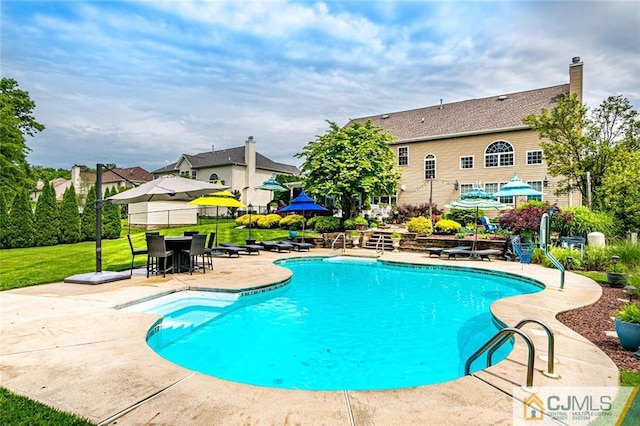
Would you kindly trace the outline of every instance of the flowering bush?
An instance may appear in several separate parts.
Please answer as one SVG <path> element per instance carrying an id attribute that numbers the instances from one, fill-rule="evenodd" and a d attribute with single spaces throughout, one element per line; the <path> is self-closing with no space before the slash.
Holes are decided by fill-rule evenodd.
<path id="1" fill-rule="evenodd" d="M 264 215 L 260 214 L 244 214 L 246 215 L 239 216 L 235 221 L 237 226 L 249 226 L 249 221 L 251 217 L 252 227 L 256 227 L 258 222 Z"/>
<path id="2" fill-rule="evenodd" d="M 427 236 L 431 235 L 433 231 L 432 224 L 430 220 L 422 216 L 410 219 L 407 223 L 407 228 L 410 232 L 414 232 L 422 236 Z"/>
<path id="3" fill-rule="evenodd" d="M 442 219 L 437 222 L 434 226 L 434 233 L 439 234 L 454 234 L 458 232 L 461 228 L 461 224 L 455 221 L 446 219 Z"/>
<path id="4" fill-rule="evenodd" d="M 279 226 L 281 220 L 281 216 L 277 214 L 269 214 L 264 216 L 263 216 L 258 219 L 257 224 L 259 228 L 269 229 L 276 228 Z"/>
<path id="5" fill-rule="evenodd" d="M 291 214 L 281 219 L 279 224 L 281 228 L 290 229 L 301 229 L 303 224 L 306 222 L 303 216 L 296 214 Z"/>
<path id="6" fill-rule="evenodd" d="M 500 216 L 500 221 L 499 221 L 501 228 L 508 229 L 514 234 L 529 234 L 535 237 L 539 231 L 542 215 L 550 210 L 548 203 L 541 206 L 538 206 L 542 203 L 537 203 L 525 203 L 517 209 L 511 210 Z"/>

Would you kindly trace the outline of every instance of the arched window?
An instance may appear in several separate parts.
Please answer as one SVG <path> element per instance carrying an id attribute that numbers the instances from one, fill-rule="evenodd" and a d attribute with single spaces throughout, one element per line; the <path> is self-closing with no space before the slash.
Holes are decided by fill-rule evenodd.
<path id="1" fill-rule="evenodd" d="M 425 160 L 424 177 L 426 179 L 435 179 L 436 177 L 436 158 L 434 154 L 429 154 L 425 156 Z"/>
<path id="2" fill-rule="evenodd" d="M 514 165 L 514 150 L 512 145 L 506 141 L 501 140 L 492 143 L 485 149 L 485 167 L 505 167 Z"/>
<path id="3" fill-rule="evenodd" d="M 209 178 L 209 182 L 212 183 L 216 183 L 219 179 L 218 175 L 216 173 L 212 173 Z"/>

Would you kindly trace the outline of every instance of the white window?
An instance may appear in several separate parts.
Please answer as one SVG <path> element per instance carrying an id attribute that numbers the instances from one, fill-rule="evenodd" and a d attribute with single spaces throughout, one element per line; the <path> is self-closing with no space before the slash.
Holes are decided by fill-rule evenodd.
<path id="1" fill-rule="evenodd" d="M 512 145 L 506 141 L 497 141 L 490 144 L 485 151 L 485 167 L 508 167 L 514 165 L 514 150 Z"/>
<path id="2" fill-rule="evenodd" d="M 526 156 L 526 164 L 529 165 L 539 165 L 543 164 L 543 151 L 541 150 L 537 150 L 535 151 L 527 151 Z"/>
<path id="3" fill-rule="evenodd" d="M 460 193 L 463 194 L 464 194 L 473 190 L 473 184 L 460 184 Z"/>
<path id="4" fill-rule="evenodd" d="M 408 165 L 409 160 L 408 159 L 408 147 L 404 146 L 405 147 L 398 147 L 398 166 L 404 166 Z"/>
<path id="5" fill-rule="evenodd" d="M 189 178 L 189 171 L 181 171 L 180 174 L 181 177 Z"/>
<path id="6" fill-rule="evenodd" d="M 197 178 L 197 170 L 191 170 L 191 179 L 196 180 Z"/>
<path id="7" fill-rule="evenodd" d="M 542 192 L 543 185 L 543 181 L 527 181 L 526 183 L 528 184 L 534 189 L 538 191 Z M 531 196 L 527 196 L 527 201 L 537 200 L 538 201 L 542 201 L 542 196 L 540 195 L 535 195 Z"/>
<path id="8" fill-rule="evenodd" d="M 209 178 L 209 182 L 212 183 L 216 183 L 219 179 L 218 175 L 216 173 L 212 173 Z"/>
<path id="9" fill-rule="evenodd" d="M 427 179 L 435 179 L 436 177 L 436 159 L 435 155 L 431 154 L 429 154 L 425 157 L 425 161 L 424 178 Z"/>
<path id="10" fill-rule="evenodd" d="M 463 156 L 465 157 L 460 157 L 460 169 L 473 169 L 474 167 L 474 157 L 472 156 Z"/>

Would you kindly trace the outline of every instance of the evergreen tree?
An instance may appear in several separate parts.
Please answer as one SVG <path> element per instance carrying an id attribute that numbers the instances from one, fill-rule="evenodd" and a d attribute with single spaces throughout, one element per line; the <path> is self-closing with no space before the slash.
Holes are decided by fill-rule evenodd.
<path id="1" fill-rule="evenodd" d="M 116 239 L 120 237 L 121 229 L 121 222 L 119 206 L 111 202 L 108 201 L 103 204 L 102 233 L 102 237 L 110 239 Z M 111 192 L 108 188 L 105 192 L 105 199 L 112 195 L 115 195 L 117 192 L 114 187 Z"/>
<path id="2" fill-rule="evenodd" d="M 0 193 L 0 249 L 7 248 L 5 234 L 6 236 L 6 230 L 8 218 L 7 207 L 4 197 L 2 193 Z"/>
<path id="3" fill-rule="evenodd" d="M 81 219 L 81 230 L 82 239 L 96 241 L 96 189 L 93 185 L 88 191 Z"/>
<path id="4" fill-rule="evenodd" d="M 6 240 L 8 248 L 19 248 L 32 247 L 34 244 L 34 217 L 27 191 L 23 189 L 15 195 L 8 217 L 6 229 Z"/>
<path id="5" fill-rule="evenodd" d="M 35 212 L 35 227 L 38 231 L 36 238 L 35 245 L 40 246 L 49 246 L 58 244 L 60 229 L 60 221 L 58 208 L 55 195 L 55 191 L 49 183 L 45 182 L 41 195 L 37 202 Z"/>
<path id="6" fill-rule="evenodd" d="M 59 210 L 60 224 L 60 228 L 59 241 L 62 243 L 78 243 L 81 239 L 81 225 L 77 199 L 74 187 L 70 186 L 64 193 L 62 203 Z"/>

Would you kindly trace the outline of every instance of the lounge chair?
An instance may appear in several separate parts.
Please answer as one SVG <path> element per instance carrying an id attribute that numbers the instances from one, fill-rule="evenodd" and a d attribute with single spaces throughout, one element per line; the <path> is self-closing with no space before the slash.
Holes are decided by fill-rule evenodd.
<path id="1" fill-rule="evenodd" d="M 466 257 L 470 257 L 471 256 L 471 252 L 470 248 L 466 247 L 462 247 L 464 248 L 455 248 L 443 250 L 442 253 L 446 253 L 448 255 L 448 259 L 457 259 L 458 256 Z"/>
<path id="2" fill-rule="evenodd" d="M 259 245 L 241 245 L 233 243 L 221 243 L 220 246 L 225 249 L 237 250 L 237 253 L 240 254 L 244 251 L 248 255 L 255 253 L 259 254 L 263 247 Z"/>
<path id="3" fill-rule="evenodd" d="M 264 249 L 268 251 L 277 250 L 278 252 L 287 251 L 287 252 L 293 250 L 294 246 L 289 242 L 277 241 L 263 241 L 259 243 L 261 244 Z"/>
<path id="4" fill-rule="evenodd" d="M 302 250 L 310 251 L 310 250 L 313 246 L 313 244 L 304 242 L 297 242 L 291 241 L 290 244 L 293 245 L 294 249 L 298 251 L 304 251 Z"/>
<path id="5" fill-rule="evenodd" d="M 425 250 L 429 252 L 429 257 L 435 256 L 440 257 L 445 248 L 441 247 L 427 247 Z"/>

